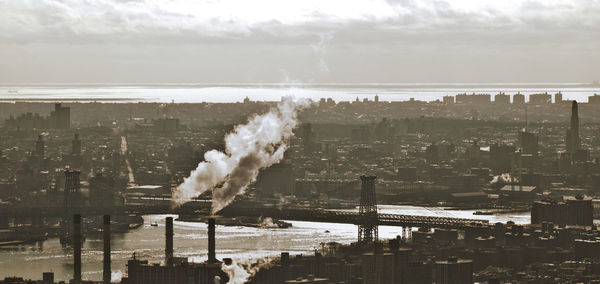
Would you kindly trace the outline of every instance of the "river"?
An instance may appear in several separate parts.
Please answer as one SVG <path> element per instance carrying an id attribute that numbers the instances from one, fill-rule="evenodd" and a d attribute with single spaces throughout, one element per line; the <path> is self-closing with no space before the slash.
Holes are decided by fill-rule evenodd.
<path id="1" fill-rule="evenodd" d="M 319 247 L 319 243 L 335 241 L 342 243 L 351 243 L 357 240 L 357 229 L 356 225 L 291 221 L 293 227 L 285 229 L 262 229 L 258 228 L 217 226 L 217 258 L 230 257 L 239 261 L 245 261 L 279 255 L 284 250 L 292 254 L 309 253 Z M 54 271 L 56 280 L 66 280 L 72 277 L 73 264 L 71 250 L 62 248 L 57 238 L 50 238 L 41 245 L 31 245 L 0 248 L 0 279 L 9 276 L 17 276 L 37 280 L 42 278 L 42 271 Z M 126 273 L 126 263 L 135 251 L 139 258 L 155 262 L 163 261 L 164 254 L 164 220 L 168 215 L 144 215 L 145 225 L 123 234 L 113 234 L 112 243 L 112 258 L 113 280 L 118 280 Z M 191 261 L 202 261 L 207 259 L 207 224 L 197 223 L 174 221 L 174 250 L 176 256 L 187 257 Z M 382 213 L 485 219 L 491 222 L 502 222 L 513 221 L 520 224 L 530 223 L 529 212 L 495 215 L 473 215 L 474 210 L 446 210 L 436 207 L 400 206 L 380 205 L 378 210 Z M 100 281 L 102 277 L 102 236 L 92 237 L 88 236 L 82 249 L 82 263 L 83 279 Z M 381 239 L 392 238 L 402 233 L 402 227 L 380 226 L 379 235 Z M 154 222 L 158 222 L 158 227 L 150 226 Z"/>

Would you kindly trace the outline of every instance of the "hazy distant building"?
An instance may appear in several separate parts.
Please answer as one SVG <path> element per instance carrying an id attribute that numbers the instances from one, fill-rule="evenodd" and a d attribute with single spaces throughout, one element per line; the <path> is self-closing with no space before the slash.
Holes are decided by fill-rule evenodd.
<path id="1" fill-rule="evenodd" d="M 448 105 L 453 104 L 454 104 L 455 100 L 454 96 L 444 96 L 443 99 L 443 103 Z"/>
<path id="2" fill-rule="evenodd" d="M 42 135 L 39 135 L 37 140 L 35 144 L 35 150 L 34 154 L 40 158 L 43 159 L 45 155 L 45 143 L 42 137 Z"/>
<path id="3" fill-rule="evenodd" d="M 74 138 L 72 141 L 72 155 L 81 155 L 81 141 L 78 134 L 76 134 L 75 133 Z"/>
<path id="4" fill-rule="evenodd" d="M 594 105 L 600 105 L 600 95 L 596 94 L 592 95 L 594 96 L 588 96 L 588 103 Z"/>
<path id="5" fill-rule="evenodd" d="M 36 113 L 34 114 L 29 112 L 29 113 L 20 114 L 16 117 L 10 116 L 5 122 L 4 126 L 9 129 L 29 130 L 34 129 L 52 128 L 54 125 L 48 118 L 40 115 Z"/>
<path id="6" fill-rule="evenodd" d="M 267 196 L 272 196 L 276 194 L 289 195 L 294 193 L 295 180 L 292 165 L 288 163 L 279 163 L 271 166 L 271 167 L 263 169 L 259 172 L 255 186 L 258 192 Z"/>
<path id="7" fill-rule="evenodd" d="M 456 103 L 461 104 L 486 104 L 491 102 L 491 95 L 487 94 L 470 94 L 472 95 L 464 94 L 459 94 L 457 95 L 456 96 Z"/>
<path id="8" fill-rule="evenodd" d="M 59 129 L 66 129 L 70 128 L 70 107 L 64 107 L 60 104 L 55 104 L 55 109 L 50 114 L 50 116 L 42 116 L 36 113 L 30 113 L 30 112 L 21 114 L 16 117 L 11 116 L 5 120 L 5 127 L 11 129 L 27 130 L 36 129 L 50 129 L 54 128 Z"/>
<path id="9" fill-rule="evenodd" d="M 70 128 L 70 107 L 63 107 L 60 103 L 56 103 L 58 104 L 55 104 L 55 110 L 50 113 L 50 119 L 55 122 L 54 123 L 54 127 L 60 129 L 66 129 Z"/>
<path id="10" fill-rule="evenodd" d="M 181 143 L 168 149 L 168 160 L 169 166 L 175 171 L 179 171 L 188 172 L 195 168 L 197 165 L 195 158 L 194 149 L 190 142 L 185 143 Z M 117 153 L 112 155 L 117 159 L 121 157 L 116 157 Z M 113 165 L 114 168 L 117 165 Z"/>
<path id="11" fill-rule="evenodd" d="M 371 140 L 371 127 L 370 127 L 366 125 L 362 125 L 352 129 L 351 136 L 354 141 L 362 142 L 366 142 Z"/>
<path id="12" fill-rule="evenodd" d="M 119 151 L 113 151 L 112 156 L 111 154 L 112 162 L 112 170 L 114 175 L 118 177 L 120 175 L 121 171 L 121 156 Z"/>
<path id="13" fill-rule="evenodd" d="M 509 104 L 510 102 L 510 96 L 505 94 L 506 93 L 498 93 L 500 94 L 496 94 L 494 98 L 494 103 L 499 104 Z"/>
<path id="14" fill-rule="evenodd" d="M 489 166 L 495 174 L 506 173 L 510 172 L 512 168 L 512 157 L 516 147 L 507 145 L 492 144 L 490 147 L 490 162 Z"/>
<path id="15" fill-rule="evenodd" d="M 525 102 L 525 96 L 522 94 L 518 93 L 514 95 L 513 96 L 513 104 L 524 104 Z"/>
<path id="16" fill-rule="evenodd" d="M 101 172 L 97 172 L 95 176 L 89 179 L 89 195 L 90 205 L 95 206 L 110 206 L 114 205 L 115 195 L 116 183 L 114 178 L 109 176 L 104 176 Z"/>
<path id="17" fill-rule="evenodd" d="M 391 139 L 392 138 L 395 131 L 394 127 L 391 123 L 387 118 L 383 118 L 377 125 L 374 130 L 374 133 L 375 139 L 382 141 L 381 140 Z"/>
<path id="18" fill-rule="evenodd" d="M 554 97 L 556 98 L 554 100 L 555 104 L 559 104 L 563 103 L 563 96 L 561 92 L 557 92 L 559 93 L 556 93 Z"/>
<path id="19" fill-rule="evenodd" d="M 542 93 L 538 94 L 533 94 L 529 96 L 529 103 L 536 105 L 550 104 L 552 102 L 552 98 L 550 94 L 545 93 Z"/>
<path id="20" fill-rule="evenodd" d="M 179 119 L 169 118 L 163 118 L 159 119 L 153 120 L 153 127 L 154 131 L 161 132 L 175 132 L 179 130 L 180 130 L 180 124 Z"/>
<path id="21" fill-rule="evenodd" d="M 397 171 L 397 179 L 402 181 L 413 182 L 417 180 L 417 168 L 415 167 L 399 167 Z"/>
<path id="22" fill-rule="evenodd" d="M 310 154 L 315 150 L 314 139 L 314 134 L 311 123 L 307 123 L 302 125 L 301 130 L 302 139 L 304 151 L 305 154 Z"/>
<path id="23" fill-rule="evenodd" d="M 519 132 L 519 140 L 521 148 L 522 153 L 525 154 L 530 154 L 534 156 L 535 158 L 538 154 L 539 148 L 538 141 L 538 137 L 533 133 L 522 131 L 524 132 Z"/>
<path id="24" fill-rule="evenodd" d="M 443 142 L 435 144 L 429 145 L 426 149 L 426 160 L 428 165 L 434 164 L 445 161 L 449 161 L 452 157 L 455 151 L 455 146 L 446 142 Z"/>

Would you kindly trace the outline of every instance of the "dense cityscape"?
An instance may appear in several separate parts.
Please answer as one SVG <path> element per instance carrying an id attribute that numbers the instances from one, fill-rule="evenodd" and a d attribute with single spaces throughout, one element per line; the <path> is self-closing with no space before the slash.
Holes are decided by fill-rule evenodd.
<path id="1" fill-rule="evenodd" d="M 255 180 L 222 209 L 210 211 L 217 191 L 228 186 L 223 182 L 191 199 L 175 204 L 177 190 L 197 167 L 211 158 L 206 153 L 213 150 L 232 152 L 224 137 L 283 103 L 245 100 L 239 103 L 40 103 L 30 102 L 0 103 L 0 247 L 3 251 L 44 250 L 44 243 L 57 238 L 69 258 L 68 277 L 43 270 L 33 272 L 40 277 L 32 280 L 2 268 L 3 283 L 476 283 L 595 283 L 600 277 L 600 233 L 593 221 L 597 219 L 600 182 L 600 96 L 590 96 L 587 102 L 564 100 L 561 93 L 524 94 L 460 94 L 429 102 L 414 99 L 398 102 L 380 101 L 378 96 L 339 102 L 324 98 L 298 111 L 297 122 L 281 160 L 261 168 Z M 250 226 L 265 231 L 290 231 L 298 221 L 332 223 L 330 239 L 305 252 L 282 250 L 265 259 L 244 259 L 219 256 L 216 251 L 224 240 L 219 231 Z M 129 249 L 126 267 L 115 267 L 111 246 L 121 235 L 152 227 L 164 231 L 159 261 L 145 259 L 144 250 Z M 198 223 L 207 242 L 190 256 L 178 254 L 173 224 Z M 410 206 L 471 212 L 472 216 L 462 217 L 410 214 L 385 211 L 386 206 Z M 102 255 L 102 274 L 86 279 L 86 243 L 97 242 L 94 249 Z M 352 224 L 356 238 L 351 242 L 338 242 L 332 228 L 340 224 Z M 528 216 L 526 223 L 511 220 L 512 213 Z M 391 230 L 396 237 L 382 237 L 380 230 Z M 164 216 L 150 224 L 146 216 Z M 116 279 L 113 272 L 117 269 L 125 272 Z"/>

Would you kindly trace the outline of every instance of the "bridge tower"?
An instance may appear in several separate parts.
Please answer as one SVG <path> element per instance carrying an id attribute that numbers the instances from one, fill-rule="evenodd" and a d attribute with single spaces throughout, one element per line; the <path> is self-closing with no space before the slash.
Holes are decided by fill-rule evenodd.
<path id="1" fill-rule="evenodd" d="M 375 182 L 376 176 L 361 176 L 361 192 L 359 212 L 358 239 L 359 243 L 372 243 L 378 241 L 378 218 L 375 187 Z"/>

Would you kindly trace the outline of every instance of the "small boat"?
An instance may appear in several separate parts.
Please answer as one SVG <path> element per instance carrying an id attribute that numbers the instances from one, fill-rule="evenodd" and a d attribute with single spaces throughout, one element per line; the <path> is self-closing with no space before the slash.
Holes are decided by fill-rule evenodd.
<path id="1" fill-rule="evenodd" d="M 472 214 L 474 215 L 493 215 L 493 212 L 487 211 L 477 211 Z"/>
<path id="2" fill-rule="evenodd" d="M 325 233 L 330 233 L 330 231 L 329 230 L 325 230 Z"/>
<path id="3" fill-rule="evenodd" d="M 158 226 L 158 223 L 156 222 L 154 222 L 150 224 L 151 226 L 156 227 Z"/>

